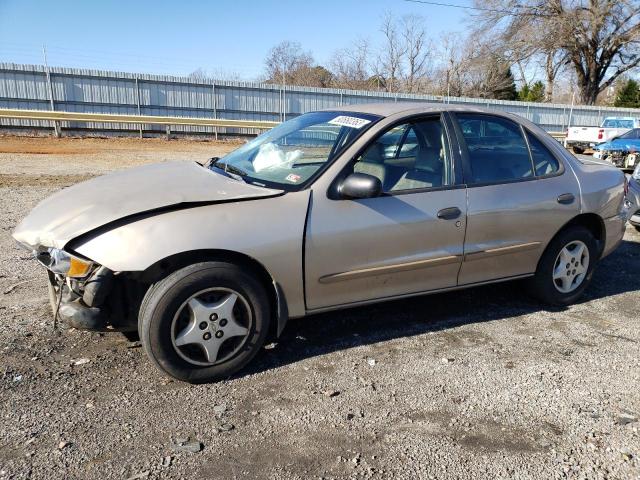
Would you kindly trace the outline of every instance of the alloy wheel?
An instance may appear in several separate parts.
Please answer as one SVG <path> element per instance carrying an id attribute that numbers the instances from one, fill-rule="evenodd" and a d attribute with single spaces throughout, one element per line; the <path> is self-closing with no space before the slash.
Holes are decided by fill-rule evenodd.
<path id="1" fill-rule="evenodd" d="M 200 366 L 210 366 L 222 363 L 233 357 L 241 350 L 250 334 L 253 320 L 250 306 L 246 299 L 239 293 L 227 288 L 215 287 L 197 292 L 188 298 L 180 307 L 174 316 L 171 327 L 171 340 L 174 348 L 182 359 L 192 364 Z"/>
<path id="2" fill-rule="evenodd" d="M 553 275 L 553 281 L 557 290 L 562 293 L 569 293 L 575 291 L 583 282 L 588 272 L 589 264 L 589 250 L 585 244 L 579 240 L 573 240 L 562 248 L 559 253 L 554 264 Z"/>

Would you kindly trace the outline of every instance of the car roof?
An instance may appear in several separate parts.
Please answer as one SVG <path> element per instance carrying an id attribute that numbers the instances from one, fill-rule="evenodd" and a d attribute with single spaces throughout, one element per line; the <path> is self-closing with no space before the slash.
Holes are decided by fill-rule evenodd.
<path id="1" fill-rule="evenodd" d="M 440 103 L 414 102 L 383 102 L 379 103 L 366 103 L 340 106 L 339 108 L 334 107 L 326 109 L 328 111 L 339 111 L 359 113 L 370 114 L 386 117 L 400 113 L 404 113 L 409 114 L 426 112 L 458 111 L 488 113 L 502 115 L 506 112 L 497 111 L 497 110 L 467 105 L 456 105 Z"/>

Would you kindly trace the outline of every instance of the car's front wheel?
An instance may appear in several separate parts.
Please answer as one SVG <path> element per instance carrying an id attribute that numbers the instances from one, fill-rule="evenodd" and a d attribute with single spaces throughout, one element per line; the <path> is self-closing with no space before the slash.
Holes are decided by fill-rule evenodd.
<path id="1" fill-rule="evenodd" d="M 594 268 L 598 260 L 599 253 L 596 240 L 586 228 L 578 226 L 565 229 L 551 241 L 539 262 L 535 275 L 530 281 L 532 291 L 536 297 L 548 304 L 562 306 L 573 303 L 580 297 L 591 281 Z"/>
<path id="2" fill-rule="evenodd" d="M 214 381 L 229 377 L 247 364 L 263 346 L 269 328 L 270 316 L 269 302 L 264 287 L 252 276 L 238 266 L 222 262 L 204 262 L 191 265 L 176 271 L 152 286 L 147 293 L 141 305 L 139 317 L 139 330 L 144 350 L 159 369 L 178 379 L 192 383 L 201 383 Z"/>

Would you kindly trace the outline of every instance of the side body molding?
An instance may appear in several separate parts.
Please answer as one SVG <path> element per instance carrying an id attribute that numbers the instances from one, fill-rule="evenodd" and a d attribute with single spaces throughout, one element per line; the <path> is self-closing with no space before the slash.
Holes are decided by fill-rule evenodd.
<path id="1" fill-rule="evenodd" d="M 294 317 L 304 316 L 305 312 L 303 288 L 302 252 L 305 220 L 309 201 L 310 189 L 270 198 L 214 205 L 209 205 L 167 212 L 143 217 L 105 231 L 98 230 L 82 238 L 78 244 L 73 244 L 75 251 L 117 272 L 122 271 L 132 272 L 143 271 L 160 260 L 176 254 L 196 250 L 219 249 L 237 252 L 255 259 L 268 271 L 279 291 L 277 296 L 284 295 L 289 316 Z"/>

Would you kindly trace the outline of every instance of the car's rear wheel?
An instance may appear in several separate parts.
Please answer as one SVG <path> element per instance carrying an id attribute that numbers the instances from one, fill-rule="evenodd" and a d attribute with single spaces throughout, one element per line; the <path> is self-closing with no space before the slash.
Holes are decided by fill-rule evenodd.
<path id="1" fill-rule="evenodd" d="M 139 329 L 143 346 L 148 355 L 158 368 L 177 379 L 193 383 L 201 383 L 214 381 L 229 377 L 247 364 L 263 346 L 269 327 L 270 315 L 269 302 L 264 287 L 253 277 L 235 265 L 222 262 L 204 262 L 185 267 L 173 273 L 151 287 L 143 300 L 139 316 Z"/>
<path id="2" fill-rule="evenodd" d="M 560 306 L 571 304 L 579 298 L 590 283 L 599 253 L 596 240 L 591 233 L 584 227 L 576 226 L 565 229 L 551 241 L 539 262 L 535 275 L 530 281 L 532 293 L 538 298 L 548 304 Z"/>

